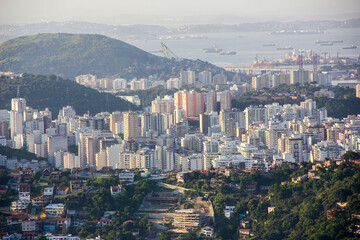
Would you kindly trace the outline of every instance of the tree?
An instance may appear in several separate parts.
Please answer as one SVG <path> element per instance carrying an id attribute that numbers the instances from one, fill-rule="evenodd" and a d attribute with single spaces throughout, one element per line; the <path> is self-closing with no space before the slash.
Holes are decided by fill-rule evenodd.
<path id="1" fill-rule="evenodd" d="M 159 238 L 161 240 L 171 240 L 171 236 L 170 232 L 166 231 L 164 231 L 160 233 Z"/>

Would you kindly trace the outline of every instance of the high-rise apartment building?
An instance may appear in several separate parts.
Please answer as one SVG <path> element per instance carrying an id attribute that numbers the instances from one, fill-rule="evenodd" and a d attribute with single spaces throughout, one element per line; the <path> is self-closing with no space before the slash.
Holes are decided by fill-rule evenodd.
<path id="1" fill-rule="evenodd" d="M 172 114 L 174 110 L 174 99 L 170 96 L 166 96 L 163 98 L 157 97 L 156 99 L 152 101 L 152 112 L 155 113 L 167 113 Z"/>
<path id="2" fill-rule="evenodd" d="M 195 82 L 195 72 L 193 71 L 181 71 L 180 74 L 180 79 L 184 85 L 193 85 Z"/>
<path id="3" fill-rule="evenodd" d="M 206 108 L 206 112 L 209 113 L 213 111 L 217 111 L 217 96 L 216 92 L 212 91 L 209 91 L 209 92 L 205 94 L 205 100 Z"/>
<path id="4" fill-rule="evenodd" d="M 181 80 L 178 78 L 170 78 L 167 82 L 167 89 L 171 89 L 174 88 L 179 89 L 181 88 L 183 84 Z"/>
<path id="5" fill-rule="evenodd" d="M 212 83 L 212 73 L 209 71 L 202 71 L 204 72 L 200 72 L 199 75 L 199 81 L 205 85 L 208 85 Z"/>
<path id="6" fill-rule="evenodd" d="M 139 117 L 137 113 L 133 112 L 127 112 L 123 114 L 124 120 L 124 139 L 126 140 L 139 137 Z"/>
<path id="7" fill-rule="evenodd" d="M 297 82 L 300 86 L 304 86 L 306 83 L 310 83 L 311 79 L 311 73 L 312 72 L 301 69 L 298 69 L 300 70 L 292 70 L 290 73 L 290 84 L 297 84 Z"/>
<path id="8" fill-rule="evenodd" d="M 221 92 L 218 94 L 220 102 L 220 110 L 231 110 L 231 99 L 232 101 L 231 95 L 229 91 L 225 90 L 226 91 Z"/>
<path id="9" fill-rule="evenodd" d="M 174 100 L 175 108 L 176 108 L 180 107 L 185 111 L 186 117 L 199 117 L 200 114 L 204 113 L 204 93 L 197 93 L 194 89 L 189 92 L 187 90 L 183 90 L 178 92 L 174 94 Z"/>
<path id="10" fill-rule="evenodd" d="M 359 98 L 360 98 L 360 83 L 356 85 L 356 97 Z"/>
<path id="11" fill-rule="evenodd" d="M 110 130 L 113 134 L 117 134 L 118 133 L 117 130 L 117 124 L 123 121 L 123 116 L 122 112 L 118 111 L 116 111 L 110 114 Z"/>

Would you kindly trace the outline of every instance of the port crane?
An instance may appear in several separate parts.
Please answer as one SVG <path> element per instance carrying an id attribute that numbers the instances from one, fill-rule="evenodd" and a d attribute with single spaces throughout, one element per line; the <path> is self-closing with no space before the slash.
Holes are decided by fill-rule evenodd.
<path id="1" fill-rule="evenodd" d="M 164 54 L 165 57 L 169 59 L 174 58 L 177 60 L 179 59 L 176 54 L 172 51 L 163 43 L 161 43 L 161 50 Z"/>

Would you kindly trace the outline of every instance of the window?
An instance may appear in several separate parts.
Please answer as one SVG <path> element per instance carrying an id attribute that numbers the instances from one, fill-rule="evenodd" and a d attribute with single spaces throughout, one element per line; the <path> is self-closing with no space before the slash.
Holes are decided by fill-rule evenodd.
<path id="1" fill-rule="evenodd" d="M 294 145 L 294 149 L 298 149 L 298 143 L 295 143 Z"/>

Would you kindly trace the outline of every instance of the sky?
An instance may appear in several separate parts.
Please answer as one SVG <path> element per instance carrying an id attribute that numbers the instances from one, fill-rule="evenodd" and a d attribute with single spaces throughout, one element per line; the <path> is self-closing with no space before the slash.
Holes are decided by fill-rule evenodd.
<path id="1" fill-rule="evenodd" d="M 169 25 L 219 23 L 227 24 L 232 23 L 267 21 L 272 20 L 280 21 L 334 19 L 347 19 L 360 17 L 360 0 L 241 0 L 0 0 L 0 24 L 23 24 L 56 21 L 60 22 L 65 21 L 77 21 L 112 24 L 146 24 Z"/>

